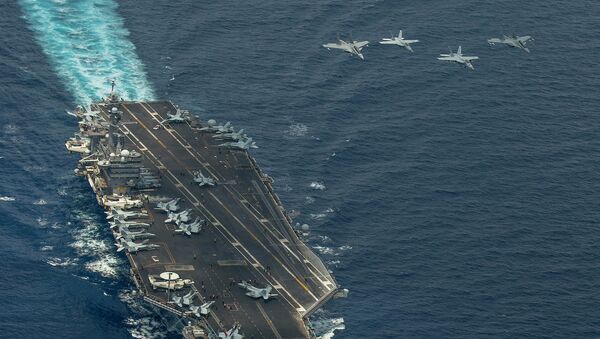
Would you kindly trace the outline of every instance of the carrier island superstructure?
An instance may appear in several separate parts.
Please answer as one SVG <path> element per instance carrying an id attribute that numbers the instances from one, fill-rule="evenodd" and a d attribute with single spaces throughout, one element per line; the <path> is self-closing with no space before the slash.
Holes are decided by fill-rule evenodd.
<path id="1" fill-rule="evenodd" d="M 303 241 L 303 230 L 292 227 L 292 221 L 272 187 L 273 180 L 262 171 L 248 152 L 256 144 L 242 132 L 233 130 L 230 124 L 219 124 L 213 120 L 204 121 L 168 101 L 144 102 L 122 101 L 114 92 L 109 97 L 75 113 L 79 118 L 79 132 L 66 143 L 67 150 L 82 154 L 74 173 L 87 179 L 97 197 L 98 203 L 106 209 L 107 224 L 116 240 L 116 250 L 124 252 L 130 262 L 133 279 L 142 298 L 155 306 L 173 313 L 181 320 L 183 337 L 191 338 L 313 338 L 308 317 L 334 295 L 339 295 L 339 287 L 328 269 Z"/>

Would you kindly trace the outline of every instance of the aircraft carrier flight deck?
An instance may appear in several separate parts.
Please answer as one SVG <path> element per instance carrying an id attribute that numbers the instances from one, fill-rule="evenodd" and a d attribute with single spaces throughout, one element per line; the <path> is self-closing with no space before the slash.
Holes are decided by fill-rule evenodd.
<path id="1" fill-rule="evenodd" d="M 294 228 L 279 199 L 272 189 L 272 179 L 262 172 L 248 152 L 256 144 L 248 136 L 226 124 L 210 120 L 205 122 L 167 101 L 147 102 L 131 102 L 119 100 L 115 93 L 108 98 L 92 105 L 89 110 L 78 110 L 80 132 L 66 143 L 67 149 L 82 154 L 75 173 L 87 178 L 101 205 L 106 208 L 107 223 L 116 239 L 117 250 L 124 252 L 130 262 L 132 275 L 141 295 L 147 302 L 175 314 L 181 321 L 184 336 L 191 338 L 312 338 L 307 317 L 338 292 L 337 283 L 323 263 L 302 241 L 302 231 Z"/>

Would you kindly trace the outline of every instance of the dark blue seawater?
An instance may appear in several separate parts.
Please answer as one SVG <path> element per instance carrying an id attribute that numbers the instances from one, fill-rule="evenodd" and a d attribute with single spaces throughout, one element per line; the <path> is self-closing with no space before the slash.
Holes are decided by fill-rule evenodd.
<path id="1" fill-rule="evenodd" d="M 167 98 L 207 119 L 228 120 L 249 132 L 261 147 L 253 152 L 263 169 L 273 177 L 285 207 L 301 212 L 296 221 L 312 225 L 310 244 L 328 262 L 340 284 L 350 290 L 350 297 L 331 301 L 318 317 L 346 319 L 346 330 L 337 333 L 335 338 L 366 338 L 599 337 L 600 239 L 600 141 L 599 95 L 600 5 L 597 1 L 391 1 L 327 0 L 318 2 L 278 1 L 188 1 L 150 0 L 122 1 L 102 0 L 22 0 L 0 4 L 0 176 L 0 195 L 15 201 L 0 201 L 0 301 L 0 337 L 118 338 L 172 336 L 155 314 L 133 298 L 125 260 L 115 253 L 99 207 L 86 183 L 72 174 L 78 157 L 66 155 L 63 141 L 76 131 L 76 121 L 64 112 L 99 96 L 112 76 L 129 97 Z M 365 50 L 365 62 L 336 51 L 327 51 L 320 44 L 334 40 L 337 33 L 372 42 Z M 534 36 L 530 54 L 502 46 L 487 46 L 486 39 L 514 32 Z M 479 55 L 474 72 L 434 58 L 459 44 L 466 54 Z M 377 45 L 377 40 L 402 28 L 407 37 L 420 39 L 413 54 L 399 48 Z M 42 16 L 45 6 L 72 7 L 82 12 Z"/>

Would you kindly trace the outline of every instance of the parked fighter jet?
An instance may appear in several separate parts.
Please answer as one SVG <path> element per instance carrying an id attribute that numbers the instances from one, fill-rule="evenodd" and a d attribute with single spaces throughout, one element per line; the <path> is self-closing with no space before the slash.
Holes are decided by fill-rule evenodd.
<path id="1" fill-rule="evenodd" d="M 177 109 L 176 113 L 174 114 L 167 113 L 167 118 L 160 122 L 162 125 L 164 122 L 168 122 L 181 123 L 187 121 L 187 116 L 189 113 L 188 111 Z"/>
<path id="2" fill-rule="evenodd" d="M 125 220 L 131 218 L 144 218 L 149 216 L 145 213 L 136 211 L 125 211 L 117 208 L 113 208 L 108 211 L 104 211 L 107 215 L 106 219 L 110 220 L 111 219 L 119 218 L 123 220 Z"/>
<path id="3" fill-rule="evenodd" d="M 218 146 L 223 146 L 235 148 L 243 150 L 247 150 L 251 148 L 258 148 L 258 147 L 255 142 L 252 141 L 252 138 L 248 138 L 244 141 L 240 140 L 236 142 L 229 142 L 221 144 Z"/>
<path id="4" fill-rule="evenodd" d="M 116 218 L 115 218 L 111 221 L 109 221 L 110 227 L 112 229 L 119 227 L 117 228 L 146 228 L 150 227 L 150 224 L 141 222 L 129 221 L 124 220 L 119 217 L 118 217 Z"/>
<path id="5" fill-rule="evenodd" d="M 268 285 L 264 288 L 257 288 L 250 284 L 245 281 L 240 282 L 242 283 L 238 283 L 239 286 L 243 288 L 247 291 L 246 295 L 256 299 L 261 298 L 262 298 L 267 301 L 270 297 L 274 297 L 278 295 L 276 294 L 271 294 L 272 286 Z"/>
<path id="6" fill-rule="evenodd" d="M 243 133 L 245 129 L 241 129 L 237 132 L 233 132 L 217 134 L 212 137 L 214 138 L 229 139 L 237 141 L 244 138 L 247 138 L 247 135 Z"/>
<path id="7" fill-rule="evenodd" d="M 243 335 L 239 334 L 240 326 L 236 324 L 235 326 L 228 331 L 223 332 L 219 332 L 218 337 L 219 335 L 219 339 L 243 339 Z"/>
<path id="8" fill-rule="evenodd" d="M 230 122 L 228 122 L 223 125 L 217 125 L 215 121 L 211 119 L 211 120 L 208 121 L 208 126 L 200 129 L 202 131 L 207 131 L 219 133 L 230 133 L 234 131 L 232 126 Z"/>
<path id="9" fill-rule="evenodd" d="M 192 305 L 194 297 L 199 294 L 198 293 L 198 292 L 193 290 L 189 290 L 191 291 L 187 294 L 181 297 L 175 294 L 172 298 L 173 302 L 179 306 L 179 307 L 188 306 Z"/>
<path id="10" fill-rule="evenodd" d="M 529 49 L 525 47 L 527 40 L 534 40 L 529 36 L 517 36 L 514 34 L 510 36 L 503 35 L 503 38 L 493 38 L 488 40 L 489 45 L 494 45 L 495 43 L 499 43 L 506 44 L 511 47 L 515 47 L 516 48 L 521 49 L 529 53 Z"/>
<path id="11" fill-rule="evenodd" d="M 336 49 L 340 49 L 346 52 L 357 56 L 364 61 L 364 57 L 361 52 L 364 47 L 368 45 L 369 41 L 357 41 L 347 42 L 339 38 L 337 43 L 329 43 L 321 45 L 329 50 L 330 48 Z"/>
<path id="12" fill-rule="evenodd" d="M 180 212 L 176 213 L 174 212 L 170 212 L 168 213 L 168 217 L 165 221 L 165 223 L 167 223 L 171 222 L 177 224 L 188 222 L 190 220 L 190 216 L 189 215 L 191 211 L 191 209 L 187 209 L 187 210 Z"/>
<path id="13" fill-rule="evenodd" d="M 156 244 L 148 244 L 148 240 L 144 240 L 144 241 L 140 243 L 136 243 L 130 240 L 120 239 L 119 238 L 119 243 L 116 244 L 117 248 L 117 251 L 120 252 L 124 250 L 126 250 L 130 253 L 135 253 L 139 251 L 146 250 L 153 250 L 159 248 L 160 246 Z"/>
<path id="14" fill-rule="evenodd" d="M 462 55 L 461 46 L 459 46 L 457 51 L 458 52 L 454 53 L 450 50 L 450 54 L 440 54 L 440 57 L 436 58 L 439 60 L 455 62 L 463 65 L 473 70 L 474 70 L 474 68 L 471 62 L 473 60 L 480 59 L 476 56 L 464 56 Z"/>
<path id="15" fill-rule="evenodd" d="M 159 202 L 157 203 L 157 207 L 154 209 L 160 210 L 164 212 L 176 212 L 179 208 L 178 203 L 180 199 L 181 198 L 177 198 L 166 202 Z"/>
<path id="16" fill-rule="evenodd" d="M 196 317 L 200 318 L 206 315 L 210 312 L 210 307 L 216 302 L 214 301 L 209 301 L 199 306 L 193 305 L 189 306 L 191 313 L 192 311 Z"/>
<path id="17" fill-rule="evenodd" d="M 117 235 L 117 240 L 123 239 L 128 240 L 135 240 L 151 238 L 156 236 L 155 234 L 142 231 L 132 231 L 125 227 L 119 227 L 118 236 Z"/>
<path id="18" fill-rule="evenodd" d="M 193 172 L 194 174 L 193 181 L 199 185 L 200 187 L 207 186 L 215 186 L 216 183 L 214 179 L 211 177 L 204 176 L 200 170 L 198 170 Z"/>
<path id="19" fill-rule="evenodd" d="M 410 51 L 413 52 L 413 48 L 409 45 L 413 43 L 419 42 L 419 40 L 407 40 L 403 38 L 403 34 L 402 30 L 400 30 L 398 36 L 393 37 L 389 38 L 384 38 L 378 43 L 382 44 L 393 45 L 397 45 L 401 47 L 404 47 Z"/>
<path id="20" fill-rule="evenodd" d="M 181 223 L 178 224 L 178 229 L 175 230 L 175 233 L 183 233 L 191 237 L 191 233 L 196 234 L 200 233 L 200 231 L 206 220 L 202 220 L 197 217 L 195 221 L 194 222 L 189 224 Z"/>

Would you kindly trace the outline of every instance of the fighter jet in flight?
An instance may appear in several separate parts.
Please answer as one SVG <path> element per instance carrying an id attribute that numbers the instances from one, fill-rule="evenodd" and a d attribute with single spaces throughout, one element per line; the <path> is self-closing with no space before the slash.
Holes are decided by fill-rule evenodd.
<path id="1" fill-rule="evenodd" d="M 413 48 L 409 45 L 413 43 L 419 42 L 419 40 L 408 40 L 403 38 L 403 34 L 402 30 L 400 30 L 398 36 L 393 37 L 389 38 L 384 38 L 378 43 L 382 44 L 391 45 L 395 45 L 406 48 L 407 49 L 412 52 L 413 52 Z"/>
<path id="2" fill-rule="evenodd" d="M 228 331 L 223 332 L 219 332 L 218 337 L 219 335 L 219 339 L 243 339 L 243 335 L 239 334 L 240 326 L 236 324 L 235 326 Z"/>
<path id="3" fill-rule="evenodd" d="M 119 218 L 123 220 L 125 220 L 131 218 L 145 218 L 149 216 L 145 213 L 136 211 L 125 211 L 117 208 L 113 208 L 108 211 L 104 211 L 107 215 L 106 219 L 110 220 L 111 219 Z"/>
<path id="4" fill-rule="evenodd" d="M 510 36 L 505 35 L 501 38 L 493 38 L 488 40 L 489 45 L 493 45 L 499 43 L 505 44 L 509 46 L 524 50 L 528 53 L 530 52 L 525 43 L 529 40 L 534 40 L 529 36 L 517 36 L 514 34 Z"/>
<path id="5" fill-rule="evenodd" d="M 339 38 L 337 43 L 329 43 L 321 45 L 329 50 L 333 48 L 334 49 L 340 49 L 350 54 L 358 56 L 361 60 L 365 60 L 361 50 L 368 45 L 369 41 L 355 41 L 347 42 Z"/>
<path id="6" fill-rule="evenodd" d="M 243 133 L 245 129 L 241 129 L 237 132 L 233 132 L 218 134 L 213 136 L 213 138 L 229 139 L 237 141 L 241 139 L 247 138 L 247 135 Z"/>
<path id="7" fill-rule="evenodd" d="M 184 110 L 178 109 L 177 110 L 175 114 L 173 114 L 167 113 L 167 118 L 160 122 L 162 124 L 165 122 L 179 123 L 186 122 L 188 118 L 187 117 L 189 114 L 189 112 Z"/>
<path id="8" fill-rule="evenodd" d="M 188 222 L 190 219 L 190 215 L 191 209 L 187 209 L 187 210 L 180 212 L 176 213 L 174 212 L 170 212 L 168 213 L 168 217 L 165 221 L 165 223 L 174 223 L 178 225 L 182 223 Z"/>
<path id="9" fill-rule="evenodd" d="M 151 250 L 158 249 L 160 246 L 156 244 L 149 244 L 148 241 L 150 240 L 145 240 L 140 243 L 136 243 L 130 240 L 120 238 L 118 243 L 116 243 L 117 248 L 117 252 L 122 252 L 120 251 L 126 250 L 130 253 L 135 253 L 139 251 L 147 250 Z"/>
<path id="10" fill-rule="evenodd" d="M 178 201 L 179 203 L 180 198 L 176 198 L 167 202 L 159 202 L 157 203 L 157 207 L 155 209 L 165 212 L 175 212 L 179 210 Z"/>
<path id="11" fill-rule="evenodd" d="M 200 128 L 201 131 L 206 131 L 218 133 L 230 133 L 234 131 L 233 127 L 230 122 L 228 122 L 223 125 L 217 125 L 215 120 L 209 120 L 208 122 L 208 126 L 206 127 Z"/>
<path id="12" fill-rule="evenodd" d="M 198 292 L 193 290 L 189 290 L 191 291 L 182 297 L 175 294 L 172 298 L 172 301 L 180 307 L 192 305 L 194 297 L 199 294 L 198 293 Z"/>
<path id="13" fill-rule="evenodd" d="M 253 138 L 248 138 L 245 140 L 240 140 L 236 142 L 229 142 L 218 145 L 227 147 L 236 148 L 242 150 L 247 150 L 251 148 L 258 148 L 257 144 L 251 139 Z"/>
<path id="14" fill-rule="evenodd" d="M 238 283 L 239 286 L 247 290 L 246 295 L 255 299 L 262 298 L 267 301 L 269 298 L 277 296 L 277 294 L 271 294 L 272 286 L 268 285 L 264 288 L 258 288 L 250 284 L 245 281 L 240 282 L 242 283 Z"/>
<path id="15" fill-rule="evenodd" d="M 455 62 L 463 65 L 471 69 L 471 70 L 475 70 L 471 62 L 473 60 L 475 60 L 480 59 L 476 56 L 464 56 L 462 55 L 461 46 L 459 46 L 457 51 L 458 52 L 454 53 L 450 50 L 450 54 L 440 54 L 440 57 L 436 58 L 439 60 Z"/>
<path id="16" fill-rule="evenodd" d="M 200 233 L 201 230 L 203 225 L 205 224 L 205 220 L 202 220 L 197 217 L 194 222 L 193 222 L 189 224 L 184 223 L 180 223 L 176 226 L 179 228 L 175 230 L 175 233 L 182 233 L 191 236 L 191 234 L 196 234 Z"/>
<path id="17" fill-rule="evenodd" d="M 211 177 L 204 176 L 200 170 L 196 170 L 198 171 L 194 171 L 194 175 L 193 180 L 196 183 L 201 187 L 206 186 L 215 186 L 216 183 L 214 179 Z"/>
<path id="18" fill-rule="evenodd" d="M 210 311 L 210 307 L 216 302 L 214 301 L 209 301 L 199 306 L 193 305 L 189 306 L 190 310 L 196 317 L 200 318 L 203 316 L 207 316 Z"/>

